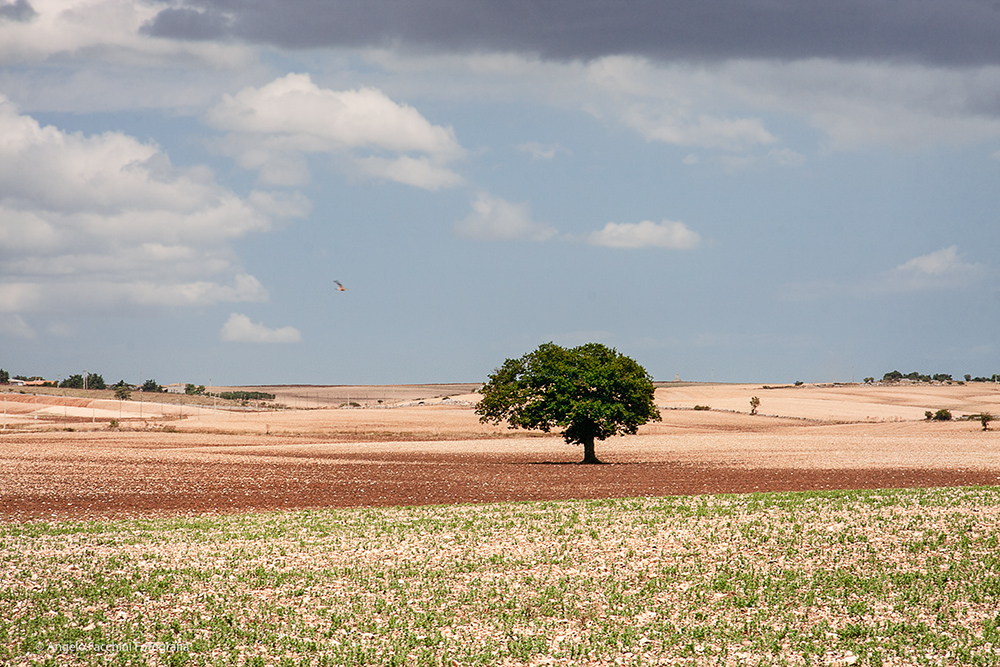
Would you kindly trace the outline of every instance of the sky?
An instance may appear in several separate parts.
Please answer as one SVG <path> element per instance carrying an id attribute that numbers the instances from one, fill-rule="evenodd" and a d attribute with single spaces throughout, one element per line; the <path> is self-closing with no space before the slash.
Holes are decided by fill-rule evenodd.
<path id="1" fill-rule="evenodd" d="M 390 384 L 483 381 L 494 368 L 549 341 L 568 346 L 599 341 L 638 361 L 657 380 L 737 382 L 850 382 L 892 371 L 984 376 L 1000 373 L 1000 3 L 993 0 L 703 0 L 517 0 L 0 0 L 0 367 L 13 374 L 58 379 L 87 371 L 115 381 L 206 384 Z"/>

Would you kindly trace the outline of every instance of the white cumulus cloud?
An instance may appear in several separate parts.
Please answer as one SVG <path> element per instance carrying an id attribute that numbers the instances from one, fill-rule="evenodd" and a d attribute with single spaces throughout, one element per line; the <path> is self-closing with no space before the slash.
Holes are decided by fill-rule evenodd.
<path id="1" fill-rule="evenodd" d="M 959 254 L 957 246 L 951 246 L 931 253 L 913 258 L 898 266 L 889 273 L 886 280 L 880 287 L 885 290 L 900 291 L 955 287 L 971 284 L 985 275 L 986 269 L 981 265 L 964 261 Z"/>
<path id="2" fill-rule="evenodd" d="M 275 196 L 260 191 L 245 200 L 217 183 L 211 171 L 204 167 L 176 168 L 158 146 L 115 131 L 93 136 L 66 132 L 20 113 L 6 98 L 0 96 L 0 313 L 137 306 L 183 306 L 267 299 L 265 287 L 242 269 L 230 243 L 237 238 L 270 229 L 272 217 L 301 215 L 307 204 L 293 196 Z"/>
<path id="3" fill-rule="evenodd" d="M 141 34 L 142 25 L 154 18 L 161 8 L 154 3 L 113 0 L 30 0 L 32 15 L 21 21 L 0 19 L 0 64 L 11 64 L 45 60 L 53 56 L 78 56 L 118 63 L 153 65 L 177 64 L 178 59 L 217 66 L 244 65 L 252 61 L 252 49 L 238 44 L 187 40 L 150 39 Z"/>
<path id="4" fill-rule="evenodd" d="M 475 240 L 488 241 L 525 239 L 536 241 L 543 241 L 555 235 L 556 229 L 534 220 L 531 215 L 530 206 L 526 203 L 514 203 L 481 192 L 472 203 L 472 213 L 455 225 L 455 233 L 461 237 Z"/>
<path id="5" fill-rule="evenodd" d="M 205 115 L 207 122 L 216 128 L 231 133 L 221 144 L 247 168 L 260 169 L 263 182 L 280 185 L 296 184 L 308 176 L 302 156 L 311 153 L 345 154 L 356 158 L 365 172 L 379 177 L 433 190 L 460 184 L 463 180 L 445 166 L 464 154 L 452 129 L 432 124 L 413 107 L 395 102 L 379 90 L 373 88 L 339 91 L 318 87 L 308 74 L 292 73 L 259 87 L 247 87 L 233 95 L 227 95 Z"/>
<path id="6" fill-rule="evenodd" d="M 591 233 L 585 238 L 589 244 L 599 246 L 630 249 L 651 247 L 684 250 L 696 247 L 700 242 L 700 235 L 680 222 L 665 220 L 659 223 L 644 221 L 637 223 L 607 223 L 603 229 Z"/>
<path id="7" fill-rule="evenodd" d="M 289 326 L 277 329 L 270 329 L 262 324 L 253 322 L 247 315 L 232 313 L 220 332 L 220 337 L 223 341 L 232 342 L 271 343 L 295 343 L 301 340 L 300 332 L 296 328 Z"/>

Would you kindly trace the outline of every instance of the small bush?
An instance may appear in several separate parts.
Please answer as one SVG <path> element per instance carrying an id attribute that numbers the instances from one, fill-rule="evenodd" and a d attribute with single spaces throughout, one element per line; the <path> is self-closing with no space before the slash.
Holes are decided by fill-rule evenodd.
<path id="1" fill-rule="evenodd" d="M 982 430 L 985 431 L 989 430 L 988 427 L 989 422 L 993 420 L 992 415 L 984 412 L 976 416 L 982 424 Z"/>
<path id="2" fill-rule="evenodd" d="M 945 409 L 938 409 L 934 414 L 933 419 L 937 421 L 948 421 L 952 419 L 952 414 L 949 410 Z"/>
<path id="3" fill-rule="evenodd" d="M 708 406 L 702 405 L 695 405 L 693 409 L 697 411 L 708 411 L 712 409 Z"/>

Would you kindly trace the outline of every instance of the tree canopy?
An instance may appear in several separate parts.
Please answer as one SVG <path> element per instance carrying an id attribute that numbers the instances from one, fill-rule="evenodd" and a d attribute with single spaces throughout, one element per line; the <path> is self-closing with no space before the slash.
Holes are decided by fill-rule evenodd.
<path id="1" fill-rule="evenodd" d="M 573 348 L 564 348 L 553 343 L 546 343 L 518 359 L 509 359 L 491 374 L 481 391 L 483 397 L 475 409 L 482 422 L 508 423 L 509 428 L 539 429 L 545 432 L 561 427 L 565 442 L 584 445 L 584 463 L 599 463 L 594 450 L 596 440 L 603 440 L 614 435 L 635 434 L 640 426 L 650 421 L 660 421 L 660 414 L 653 401 L 654 389 L 652 378 L 636 361 L 601 344 L 591 343 Z"/>

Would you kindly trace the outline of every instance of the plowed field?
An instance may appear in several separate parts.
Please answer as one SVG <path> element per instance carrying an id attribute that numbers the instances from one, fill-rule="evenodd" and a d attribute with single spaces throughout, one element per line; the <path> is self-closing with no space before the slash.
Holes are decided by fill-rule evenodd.
<path id="1" fill-rule="evenodd" d="M 404 505 L 824 489 L 983 485 L 1000 485 L 1000 421 L 984 432 L 979 421 L 934 422 L 923 419 L 924 411 L 948 408 L 958 417 L 985 411 L 1000 415 L 1000 389 L 994 384 L 874 387 L 854 385 L 764 388 L 759 385 L 669 386 L 656 390 L 664 421 L 644 426 L 639 435 L 598 443 L 598 454 L 607 465 L 577 466 L 581 451 L 554 436 L 480 425 L 473 411 L 474 395 L 392 402 L 387 391 L 353 388 L 369 407 L 346 409 L 323 405 L 324 388 L 294 390 L 321 407 L 231 412 L 208 405 L 145 405 L 141 416 L 134 400 L 123 404 L 59 397 L 5 395 L 4 427 L 0 432 L 0 520 L 120 517 L 343 506 Z M 761 398 L 760 415 L 747 415 L 753 394 Z"/>

